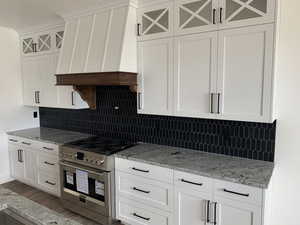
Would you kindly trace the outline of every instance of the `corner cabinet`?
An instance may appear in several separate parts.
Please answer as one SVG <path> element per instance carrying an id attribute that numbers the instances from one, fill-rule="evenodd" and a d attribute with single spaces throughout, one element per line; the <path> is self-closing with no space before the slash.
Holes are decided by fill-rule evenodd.
<path id="1" fill-rule="evenodd" d="M 118 158 L 116 158 L 116 217 L 125 224 L 140 225 L 144 224 L 167 225 L 264 225 L 263 221 L 265 202 L 264 198 L 266 190 L 259 188 L 228 182 L 170 169 L 139 162 Z"/>
<path id="2" fill-rule="evenodd" d="M 161 18 L 168 18 L 153 10 L 159 10 L 158 3 L 141 9 L 139 30 L 143 29 L 138 40 L 138 66 L 140 75 L 138 101 L 138 113 L 147 114 L 169 115 L 185 117 L 231 120 L 272 123 L 274 119 L 273 104 L 274 81 L 273 74 L 273 60 L 275 44 L 275 0 L 255 0 L 251 1 L 231 0 L 179 0 L 172 3 L 161 4 L 160 13 L 165 9 L 171 10 L 167 21 L 174 21 L 173 26 L 163 31 L 151 34 L 143 33 L 144 27 L 160 26 Z M 148 11 L 153 17 L 151 24 L 148 19 Z M 168 43 L 167 47 L 161 43 Z"/>

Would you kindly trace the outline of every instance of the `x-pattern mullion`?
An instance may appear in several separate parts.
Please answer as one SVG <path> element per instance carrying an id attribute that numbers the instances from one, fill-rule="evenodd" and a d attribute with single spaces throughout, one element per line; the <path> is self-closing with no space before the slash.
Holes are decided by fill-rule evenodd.
<path id="1" fill-rule="evenodd" d="M 50 39 L 50 35 L 47 35 L 46 39 L 44 41 L 40 36 L 39 39 L 40 40 L 42 44 L 39 48 L 39 52 L 45 45 L 49 50 L 51 46 L 49 46 L 46 42 Z"/>
<path id="2" fill-rule="evenodd" d="M 182 5 L 181 8 L 192 15 L 190 17 L 183 25 L 182 23 L 181 28 L 185 27 L 192 19 L 196 17 L 204 22 L 208 24 L 211 22 L 207 20 L 198 14 L 212 1 L 210 0 L 209 0 L 201 6 L 196 12 L 194 12 Z"/>
<path id="3" fill-rule="evenodd" d="M 248 0 L 247 2 L 243 2 L 239 0 L 230 0 L 233 1 L 239 4 L 240 5 L 242 6 L 232 14 L 227 20 L 229 21 L 242 11 L 242 10 L 246 8 L 262 16 L 264 16 L 264 13 L 261 11 L 255 8 L 250 5 L 254 0 Z"/>
<path id="4" fill-rule="evenodd" d="M 25 44 L 25 47 L 24 52 L 26 52 L 28 51 L 29 48 L 31 52 L 32 51 L 33 51 L 32 45 L 33 41 L 31 39 L 28 43 L 26 40 L 23 40 L 23 44 Z"/>
<path id="5" fill-rule="evenodd" d="M 143 32 L 145 34 L 155 25 L 159 26 L 161 28 L 165 31 L 168 31 L 168 28 L 167 28 L 157 22 L 165 15 L 166 12 L 167 14 L 168 9 L 166 9 L 154 20 L 145 14 L 142 16 L 144 17 L 151 21 L 152 24 Z"/>
<path id="6" fill-rule="evenodd" d="M 56 37 L 56 42 L 57 42 L 56 45 L 58 47 L 62 45 L 63 36 L 61 35 L 57 32 L 56 35 L 57 39 Z M 60 40 L 57 41 L 57 40 L 58 38 Z"/>

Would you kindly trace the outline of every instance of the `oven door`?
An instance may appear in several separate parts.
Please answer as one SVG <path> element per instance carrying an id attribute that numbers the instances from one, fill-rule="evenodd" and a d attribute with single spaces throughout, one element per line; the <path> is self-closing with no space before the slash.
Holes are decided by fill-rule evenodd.
<path id="1" fill-rule="evenodd" d="M 105 171 L 99 170 L 84 166 L 72 163 L 65 162 L 60 162 L 61 178 L 61 197 L 62 201 L 67 201 L 66 204 L 75 204 L 78 212 L 82 208 L 99 213 L 104 216 L 111 216 L 111 194 L 110 173 Z M 79 170 L 82 173 L 87 174 L 88 180 L 87 182 L 88 184 L 85 192 L 81 192 L 78 187 L 77 174 Z"/>

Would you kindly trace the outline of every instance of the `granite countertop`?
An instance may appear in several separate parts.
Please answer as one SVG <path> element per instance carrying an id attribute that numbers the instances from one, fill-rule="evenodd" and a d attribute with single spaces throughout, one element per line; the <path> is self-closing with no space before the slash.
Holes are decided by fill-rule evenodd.
<path id="1" fill-rule="evenodd" d="M 7 132 L 8 135 L 10 135 L 29 139 L 56 144 L 59 145 L 85 138 L 87 138 L 93 136 L 88 134 L 82 133 L 69 131 L 50 128 L 40 127 L 36 127 L 38 128 L 34 128 L 22 130 Z"/>
<path id="2" fill-rule="evenodd" d="M 38 225 L 82 225 L 82 224 L 72 220 L 68 219 L 61 215 L 43 206 L 13 192 L 4 188 L 0 187 L 0 211 L 7 208 L 18 215 Z"/>
<path id="3" fill-rule="evenodd" d="M 120 152 L 116 154 L 116 157 L 147 163 L 180 171 L 187 172 L 199 175 L 223 180 L 246 185 L 261 188 L 267 188 L 273 171 L 274 165 L 273 163 L 269 162 L 254 160 L 209 153 L 181 148 L 142 143 L 133 147 Z"/>

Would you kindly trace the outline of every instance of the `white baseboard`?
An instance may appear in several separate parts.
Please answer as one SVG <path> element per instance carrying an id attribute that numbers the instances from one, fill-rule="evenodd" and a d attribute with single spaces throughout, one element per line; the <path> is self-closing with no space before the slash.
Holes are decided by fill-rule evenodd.
<path id="1" fill-rule="evenodd" d="M 13 178 L 9 175 L 5 175 L 7 176 L 1 176 L 0 179 L 0 184 L 6 183 L 14 180 L 14 178 Z"/>

